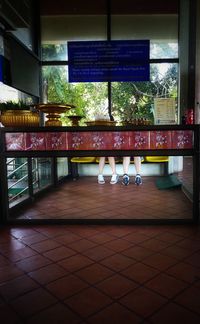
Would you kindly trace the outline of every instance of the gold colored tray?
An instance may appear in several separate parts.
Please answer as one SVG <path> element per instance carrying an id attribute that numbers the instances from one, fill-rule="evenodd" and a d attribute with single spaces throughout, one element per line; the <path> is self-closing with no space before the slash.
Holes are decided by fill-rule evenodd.
<path id="1" fill-rule="evenodd" d="M 114 126 L 116 125 L 116 121 L 111 121 L 101 120 L 98 120 L 94 121 L 90 121 L 86 122 L 86 125 L 89 126 Z"/>

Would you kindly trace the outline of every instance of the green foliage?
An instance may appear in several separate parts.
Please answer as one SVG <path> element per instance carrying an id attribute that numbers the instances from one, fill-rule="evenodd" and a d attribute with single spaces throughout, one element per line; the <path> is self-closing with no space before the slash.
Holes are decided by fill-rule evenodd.
<path id="1" fill-rule="evenodd" d="M 29 106 L 22 101 L 20 99 L 18 102 L 10 101 L 4 102 L 0 102 L 0 109 L 1 111 L 12 110 L 29 110 L 30 108 L 30 106 Z"/>
<path id="2" fill-rule="evenodd" d="M 117 122 L 141 118 L 145 118 L 149 120 L 153 123 L 153 110 L 154 98 L 168 98 L 170 97 L 177 98 L 177 64 L 162 63 L 164 64 L 151 64 L 151 81 L 147 82 L 112 82 L 112 115 Z M 104 114 L 104 115 L 108 114 L 108 90 L 107 83 L 67 83 L 67 68 L 62 66 L 47 66 L 43 68 L 43 79 L 47 82 L 46 95 L 48 102 L 52 102 L 75 105 L 77 108 L 62 115 L 67 124 L 66 117 L 68 115 L 81 115 L 85 116 L 86 120 L 93 120 L 96 115 Z"/>

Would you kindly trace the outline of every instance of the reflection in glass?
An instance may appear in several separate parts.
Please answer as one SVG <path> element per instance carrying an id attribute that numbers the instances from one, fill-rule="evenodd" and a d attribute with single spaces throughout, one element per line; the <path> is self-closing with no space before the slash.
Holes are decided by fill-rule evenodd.
<path id="1" fill-rule="evenodd" d="M 28 188 L 28 159 L 26 158 L 7 158 L 7 179 L 8 189 L 9 207 L 13 207 L 14 206 L 28 197 L 29 193 Z"/>
<path id="2" fill-rule="evenodd" d="M 51 158 L 33 158 L 32 161 L 32 168 L 33 188 L 33 192 L 36 192 L 47 187 L 52 184 L 52 174 L 51 170 L 52 160 Z"/>
<path id="3" fill-rule="evenodd" d="M 64 177 L 68 175 L 68 158 L 60 157 L 62 158 L 57 158 L 57 170 L 58 180 L 59 180 Z"/>

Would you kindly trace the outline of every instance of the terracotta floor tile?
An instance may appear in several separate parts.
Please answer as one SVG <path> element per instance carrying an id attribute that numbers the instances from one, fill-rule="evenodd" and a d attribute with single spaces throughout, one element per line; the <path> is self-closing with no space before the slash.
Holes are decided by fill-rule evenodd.
<path id="1" fill-rule="evenodd" d="M 139 245 L 145 248 L 147 248 L 155 252 L 159 252 L 171 245 L 171 242 L 167 242 L 163 241 L 153 238 L 146 240 L 143 242 L 139 243 Z"/>
<path id="2" fill-rule="evenodd" d="M 197 315 L 199 314 L 195 314 L 181 306 L 173 303 L 169 303 L 163 307 L 154 315 L 150 318 L 150 322 L 156 324 L 170 324 L 168 323 L 174 324 L 185 323 L 198 324 L 200 321 L 200 316 Z"/>
<path id="3" fill-rule="evenodd" d="M 121 272 L 122 274 L 138 283 L 142 284 L 143 283 L 151 279 L 160 273 L 159 272 L 159 271 L 142 263 L 137 263 L 122 271 Z"/>
<path id="4" fill-rule="evenodd" d="M 51 264 L 47 266 L 46 266 L 32 272 L 29 272 L 28 275 L 39 283 L 39 284 L 44 285 L 59 278 L 63 277 L 67 275 L 68 275 L 68 271 L 56 264 Z"/>
<path id="5" fill-rule="evenodd" d="M 194 283 L 199 277 L 200 279 L 200 268 L 195 267 L 189 264 L 183 263 L 185 262 L 181 262 L 173 266 L 166 270 L 166 274 L 167 273 L 174 277 L 189 283 Z"/>
<path id="6" fill-rule="evenodd" d="M 102 264 L 114 271 L 120 271 L 134 264 L 136 261 L 132 259 L 121 254 L 115 254 L 101 261 L 100 260 L 101 264 Z"/>
<path id="7" fill-rule="evenodd" d="M 176 243 L 182 240 L 182 236 L 172 233 L 166 232 L 164 233 L 158 234 L 156 237 L 156 239 L 161 240 L 159 241 L 170 242 L 171 244 Z"/>
<path id="8" fill-rule="evenodd" d="M 111 250 L 104 246 L 98 246 L 83 252 L 84 255 L 90 258 L 95 261 L 99 261 L 105 258 L 114 254 L 115 254 L 115 252 Z"/>
<path id="9" fill-rule="evenodd" d="M 112 271 L 105 267 L 99 264 L 96 264 L 96 263 L 76 272 L 76 275 L 82 279 L 93 285 L 94 284 L 105 279 L 105 278 L 109 277 L 113 275 L 113 271 Z"/>
<path id="10" fill-rule="evenodd" d="M 141 323 L 142 318 L 138 316 L 121 305 L 116 303 L 113 303 L 113 304 L 107 307 L 93 316 L 87 319 L 88 323 L 92 324 L 96 323 L 97 324 L 123 324 L 121 323 L 130 324 L 134 324 Z"/>
<path id="11" fill-rule="evenodd" d="M 162 249 L 162 254 L 167 255 L 171 257 L 175 258 L 179 260 L 183 260 L 184 259 L 190 255 L 191 255 L 191 252 L 188 250 L 180 247 L 176 245 L 172 245 L 174 246 L 171 246 L 163 250 Z"/>
<path id="12" fill-rule="evenodd" d="M 27 245 L 30 246 L 35 243 L 38 243 L 47 239 L 47 237 L 46 236 L 39 233 L 35 233 L 35 234 L 28 236 L 27 236 L 20 238 L 21 242 L 22 242 Z"/>
<path id="13" fill-rule="evenodd" d="M 65 302 L 71 309 L 77 313 L 82 317 L 85 318 L 91 315 L 92 315 L 106 306 L 110 304 L 111 304 L 112 300 L 107 296 L 96 289 L 91 287 L 67 299 Z"/>
<path id="14" fill-rule="evenodd" d="M 55 298 L 45 290 L 43 288 L 39 288 L 39 289 L 34 290 L 16 299 L 10 303 L 12 305 L 13 309 L 17 311 L 22 317 L 27 317 L 32 315 L 39 311 L 48 307 L 56 303 L 56 298 Z"/>
<path id="15" fill-rule="evenodd" d="M 24 247 L 24 248 L 16 250 L 17 251 L 11 251 L 7 253 L 5 253 L 5 256 L 10 260 L 14 262 L 16 262 L 24 259 L 31 256 L 36 255 L 36 251 L 35 251 L 28 247 Z"/>
<path id="16" fill-rule="evenodd" d="M 117 239 L 110 241 L 105 244 L 106 247 L 116 252 L 120 252 L 129 248 L 132 247 L 132 244 L 128 241 L 118 238 L 120 239 Z"/>
<path id="17" fill-rule="evenodd" d="M 106 279 L 100 283 L 95 286 L 100 289 L 102 291 L 107 295 L 114 299 L 118 299 L 137 287 L 137 284 L 127 278 L 124 277 L 118 274 L 117 274 Z"/>
<path id="18" fill-rule="evenodd" d="M 43 266 L 45 266 L 51 263 L 51 261 L 44 257 L 40 255 L 37 255 L 30 257 L 16 263 L 17 267 L 21 269 L 26 272 L 29 272 L 39 268 Z"/>
<path id="19" fill-rule="evenodd" d="M 20 323 L 21 319 L 19 315 L 12 309 L 12 307 L 6 304 L 1 304 L 0 307 L 0 314 L 1 322 L 4 323 L 8 323 L 12 324 L 16 323 Z"/>
<path id="20" fill-rule="evenodd" d="M 27 275 L 23 275 L 23 276 L 18 277 L 5 283 L 0 285 L 0 295 L 7 301 L 9 301 L 26 293 L 39 287 L 37 283 L 29 277 Z"/>
<path id="21" fill-rule="evenodd" d="M 182 306 L 183 306 L 190 309 L 192 311 L 194 311 L 200 315 L 200 289 L 197 288 L 192 286 L 192 287 L 189 288 L 185 290 L 185 291 L 175 298 L 175 302 L 176 302 Z"/>
<path id="22" fill-rule="evenodd" d="M 165 274 L 160 274 L 151 280 L 146 283 L 145 282 L 145 286 L 160 294 L 167 298 L 172 298 L 185 289 L 188 285 L 182 281 L 179 280 Z"/>
<path id="23" fill-rule="evenodd" d="M 88 287 L 88 285 L 82 280 L 75 276 L 71 274 L 69 275 L 64 277 L 57 280 L 46 285 L 46 288 L 55 296 L 59 299 L 64 299 L 71 296 Z"/>
<path id="24" fill-rule="evenodd" d="M 2 283 L 6 281 L 11 280 L 15 278 L 23 275 L 24 274 L 22 270 L 21 270 L 13 264 L 14 265 L 9 264 L 11 265 L 8 265 L 4 267 L 0 268 L 0 283 Z"/>
<path id="25" fill-rule="evenodd" d="M 154 313 L 156 311 L 160 309 L 163 305 L 167 303 L 167 299 L 163 297 L 162 297 L 155 293 L 145 288 L 142 287 L 137 289 L 128 294 L 120 300 L 120 303 L 127 307 L 131 310 L 135 312 L 137 314 L 143 317 L 147 317 Z"/>
<path id="26" fill-rule="evenodd" d="M 31 248 L 40 253 L 44 253 L 45 252 L 53 249 L 61 245 L 57 242 L 52 240 L 47 239 L 47 240 L 32 244 Z"/>
<path id="27" fill-rule="evenodd" d="M 64 246 L 62 246 L 51 250 L 45 253 L 43 253 L 44 256 L 55 262 L 69 257 L 76 254 L 76 252 L 71 249 Z"/>
<path id="28" fill-rule="evenodd" d="M 28 324 L 36 324 L 52 323 L 50 324 L 66 323 L 66 321 L 71 324 L 76 324 L 80 323 L 81 320 L 79 316 L 72 312 L 66 305 L 61 304 L 57 304 L 40 312 L 28 320 L 27 321 Z"/>
<path id="29" fill-rule="evenodd" d="M 68 246 L 72 249 L 78 252 L 82 252 L 94 247 L 98 245 L 97 244 L 84 238 L 85 239 L 82 239 L 78 241 L 71 243 L 70 242 Z"/>
<path id="30" fill-rule="evenodd" d="M 190 256 L 190 257 L 185 259 L 184 262 L 185 262 L 197 267 L 200 267 L 200 251 L 197 253 L 195 253 Z"/>
<path id="31" fill-rule="evenodd" d="M 57 263 L 62 267 L 70 272 L 78 271 L 79 270 L 94 263 L 94 261 L 85 256 L 84 256 L 80 254 L 77 254 L 73 256 L 59 262 Z"/>
<path id="32" fill-rule="evenodd" d="M 169 257 L 159 253 L 158 253 L 144 259 L 143 262 L 144 263 L 159 270 L 165 270 L 171 266 L 177 263 L 177 260 L 173 258 Z"/>
<path id="33" fill-rule="evenodd" d="M 105 243 L 113 240 L 114 236 L 108 233 L 97 233 L 97 234 L 91 237 L 90 236 L 90 241 L 94 242 L 98 244 L 103 244 Z"/>
<path id="34" fill-rule="evenodd" d="M 124 251 L 122 251 L 122 254 L 129 257 L 139 261 L 141 261 L 146 258 L 149 257 L 149 256 L 154 254 L 154 252 L 153 251 L 146 248 L 144 248 L 140 246 L 133 246 L 133 247 Z"/>
<path id="35" fill-rule="evenodd" d="M 58 242 L 63 245 L 67 245 L 68 247 L 68 244 L 79 240 L 82 238 L 80 236 L 72 232 L 70 232 L 68 231 L 65 235 L 61 235 L 55 238 L 54 240 Z"/>

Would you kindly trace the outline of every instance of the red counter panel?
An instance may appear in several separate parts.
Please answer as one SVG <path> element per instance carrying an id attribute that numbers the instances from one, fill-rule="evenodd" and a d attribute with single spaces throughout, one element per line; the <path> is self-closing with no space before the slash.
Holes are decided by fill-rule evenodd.
<path id="1" fill-rule="evenodd" d="M 150 130 L 148 131 L 98 131 L 54 132 L 9 132 L 5 134 L 6 144 L 6 151 L 57 151 L 70 150 L 74 151 L 83 150 L 144 150 L 153 149 L 157 150 L 162 149 L 193 149 L 193 130 Z"/>

